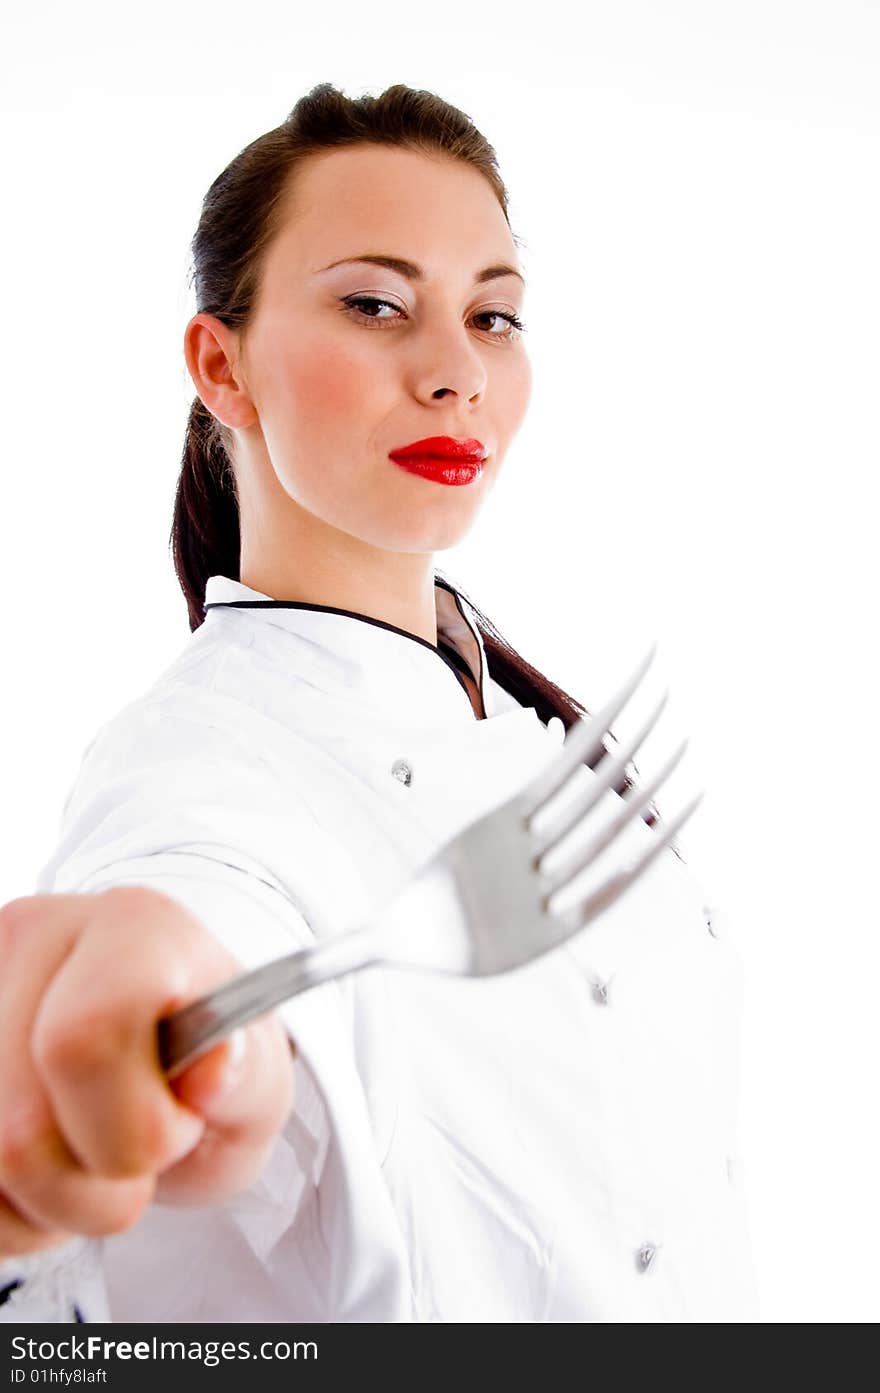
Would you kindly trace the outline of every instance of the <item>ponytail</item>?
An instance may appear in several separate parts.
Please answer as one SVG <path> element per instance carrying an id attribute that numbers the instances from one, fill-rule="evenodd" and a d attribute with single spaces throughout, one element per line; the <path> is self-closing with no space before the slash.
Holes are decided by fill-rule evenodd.
<path id="1" fill-rule="evenodd" d="M 240 552 L 239 512 L 233 470 L 216 421 L 197 395 L 191 406 L 186 429 L 170 539 L 175 570 L 188 603 L 190 630 L 194 631 L 204 620 L 203 600 L 208 576 L 218 573 L 239 580 Z"/>

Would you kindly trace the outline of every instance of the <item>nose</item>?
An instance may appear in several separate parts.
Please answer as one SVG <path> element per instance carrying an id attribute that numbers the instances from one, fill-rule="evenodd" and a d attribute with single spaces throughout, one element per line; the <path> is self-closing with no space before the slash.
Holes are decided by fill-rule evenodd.
<path id="1" fill-rule="evenodd" d="M 487 377 L 486 367 L 472 342 L 467 337 L 467 331 L 462 328 L 443 335 L 436 333 L 431 337 L 429 345 L 421 345 L 418 365 L 414 370 L 414 390 L 419 399 L 428 402 L 452 394 L 466 401 L 479 401 L 485 392 Z"/>

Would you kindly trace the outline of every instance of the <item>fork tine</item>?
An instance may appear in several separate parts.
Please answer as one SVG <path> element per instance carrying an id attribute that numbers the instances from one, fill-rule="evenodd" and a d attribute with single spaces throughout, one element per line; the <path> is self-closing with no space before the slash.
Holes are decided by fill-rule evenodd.
<path id="1" fill-rule="evenodd" d="M 542 854 L 552 848 L 589 811 L 608 789 L 616 786 L 635 752 L 639 748 L 658 719 L 668 700 L 668 693 L 665 693 L 653 712 L 626 749 L 612 757 L 610 752 L 601 765 L 595 781 L 562 816 L 543 833 L 536 836 L 536 854 Z M 570 783 L 575 777 L 574 769 L 565 782 Z M 530 825 L 533 819 L 527 819 Z"/>
<path id="2" fill-rule="evenodd" d="M 623 895 L 655 858 L 672 840 L 676 833 L 692 814 L 705 795 L 704 789 L 693 799 L 670 825 L 662 836 L 658 834 L 655 842 L 643 856 L 633 863 L 608 877 L 593 891 L 584 898 L 561 913 L 548 909 L 548 899 L 559 891 L 553 890 L 543 901 L 547 913 L 560 920 L 570 933 L 584 927 L 610 904 Z"/>
<path id="3" fill-rule="evenodd" d="M 598 831 L 585 847 L 579 848 L 575 856 L 571 858 L 548 878 L 549 893 L 554 893 L 594 860 L 614 839 L 622 828 L 635 818 L 680 761 L 689 743 L 686 738 L 652 781 L 633 798 L 622 800 L 622 807 L 606 825 Z"/>
<path id="4" fill-rule="evenodd" d="M 608 728 L 632 694 L 655 656 L 657 645 L 655 641 L 635 671 L 604 708 L 588 719 L 578 718 L 569 729 L 560 755 L 525 787 L 519 796 L 520 808 L 526 818 L 530 818 L 560 787 L 572 769 L 579 764 L 593 760 L 604 747 L 603 738 Z"/>

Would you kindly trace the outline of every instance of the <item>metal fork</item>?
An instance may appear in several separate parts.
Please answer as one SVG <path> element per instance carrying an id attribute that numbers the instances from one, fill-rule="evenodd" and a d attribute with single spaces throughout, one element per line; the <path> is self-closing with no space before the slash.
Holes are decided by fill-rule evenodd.
<path id="1" fill-rule="evenodd" d="M 597 886 L 563 912 L 551 905 L 639 813 L 679 762 L 689 742 L 686 738 L 650 785 L 628 798 L 586 844 L 551 870 L 548 864 L 562 839 L 585 822 L 590 811 L 609 789 L 615 788 L 631 758 L 654 725 L 667 700 L 667 692 L 630 744 L 614 757 L 604 744 L 605 732 L 634 691 L 655 656 L 656 642 L 628 681 L 594 717 L 578 718 L 569 728 L 560 754 L 519 792 L 454 835 L 365 925 L 285 956 L 239 976 L 162 1019 L 158 1025 L 160 1064 L 172 1079 L 232 1031 L 297 994 L 336 977 L 379 963 L 461 975 L 492 975 L 520 967 L 565 942 L 622 896 L 668 844 L 705 796 L 701 791 L 661 833 L 652 831 L 653 843 L 644 854 L 606 876 Z M 583 764 L 594 760 L 605 749 L 600 774 L 563 812 L 551 813 Z"/>

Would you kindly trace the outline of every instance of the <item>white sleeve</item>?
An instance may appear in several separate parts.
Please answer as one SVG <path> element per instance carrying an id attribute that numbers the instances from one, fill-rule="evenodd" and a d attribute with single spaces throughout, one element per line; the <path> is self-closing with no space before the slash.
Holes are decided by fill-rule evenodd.
<path id="1" fill-rule="evenodd" d="M 339 870 L 325 837 L 300 800 L 231 750 L 215 731 L 180 727 L 172 720 L 148 760 L 140 744 L 134 769 L 130 738 L 113 752 L 102 739 L 90 746 L 79 779 L 66 802 L 59 846 L 39 877 L 38 893 L 94 893 L 121 884 L 150 886 L 183 904 L 247 970 L 308 945 L 334 928 L 325 911 Z M 351 976 L 325 983 L 284 1003 L 278 1012 L 297 1047 L 295 1101 L 289 1129 L 277 1139 L 269 1182 L 276 1200 L 283 1189 L 283 1222 L 293 1225 L 301 1196 L 315 1192 L 330 1149 L 334 1207 L 342 1216 L 353 1209 L 347 1191 L 350 1169 L 361 1162 L 372 1141 L 366 1100 L 355 1060 Z M 0 1318 L 7 1320 L 107 1320 L 115 1302 L 101 1279 L 102 1252 L 134 1250 L 144 1218 L 134 1229 L 99 1240 L 87 1239 L 0 1263 Z M 185 1224 L 194 1211 L 153 1205 L 147 1212 L 161 1243 L 176 1216 Z M 211 1209 L 220 1224 L 238 1223 L 248 1212 L 247 1203 Z"/>
<path id="2" fill-rule="evenodd" d="M 99 1241 L 80 1236 L 65 1243 L 40 1251 L 0 1260 L 0 1323 L 39 1323 L 104 1322 L 110 1319 Z"/>

